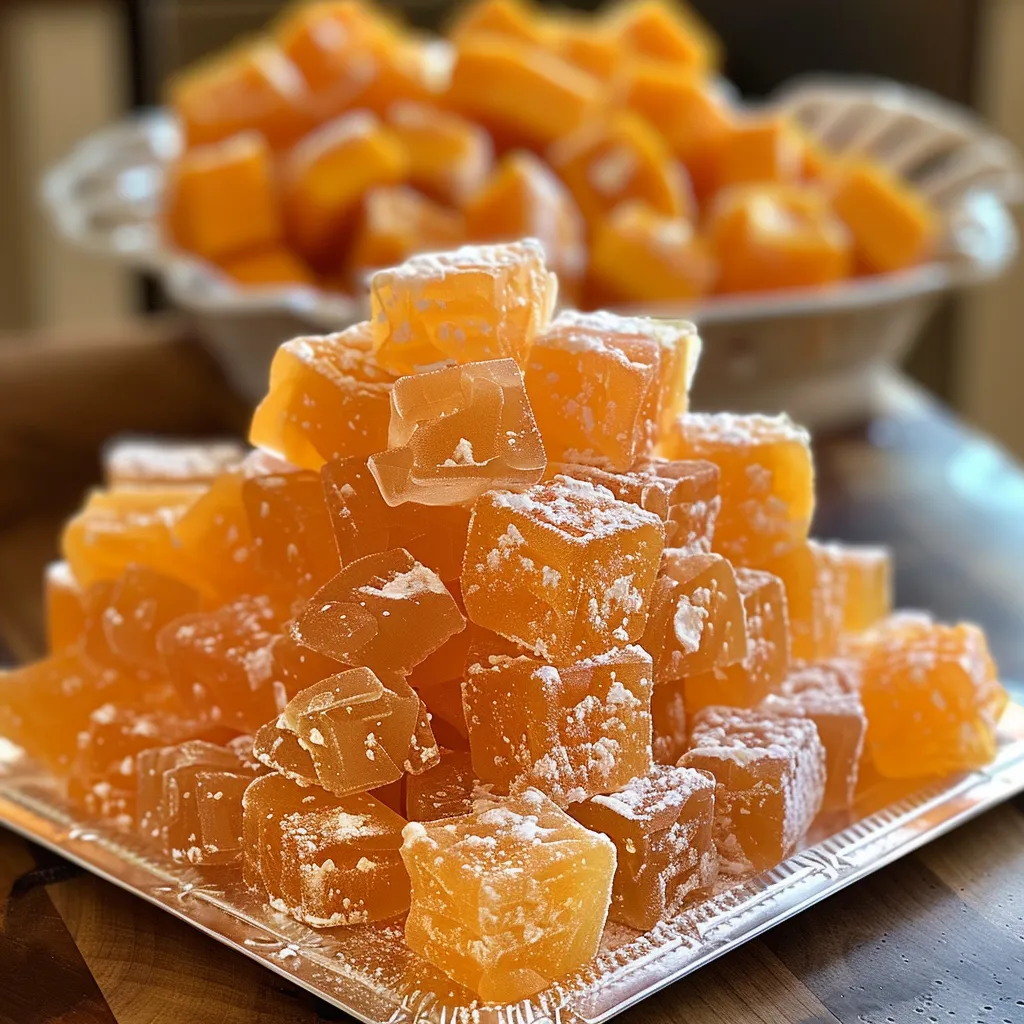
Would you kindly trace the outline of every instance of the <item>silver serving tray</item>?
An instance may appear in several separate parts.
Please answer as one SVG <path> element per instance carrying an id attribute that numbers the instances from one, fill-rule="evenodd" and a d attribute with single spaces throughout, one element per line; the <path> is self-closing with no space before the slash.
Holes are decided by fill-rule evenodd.
<path id="1" fill-rule="evenodd" d="M 600 954 L 583 970 L 516 1006 L 484 1006 L 405 947 L 402 918 L 376 925 L 316 931 L 266 907 L 243 886 L 238 868 L 200 869 L 175 864 L 137 836 L 106 821 L 87 820 L 63 798 L 61 785 L 21 756 L 20 750 L 0 737 L 0 823 L 99 876 L 143 898 L 368 1024 L 450 1024 L 521 1024 L 575 1022 L 598 1024 L 852 883 L 916 849 L 1024 789 L 1024 707 L 1012 702 L 1000 724 L 998 756 L 986 769 L 923 785 L 886 783 L 884 790 L 867 794 L 867 816 L 821 828 L 814 842 L 770 871 L 729 886 L 644 935 L 620 926 L 608 926 Z"/>

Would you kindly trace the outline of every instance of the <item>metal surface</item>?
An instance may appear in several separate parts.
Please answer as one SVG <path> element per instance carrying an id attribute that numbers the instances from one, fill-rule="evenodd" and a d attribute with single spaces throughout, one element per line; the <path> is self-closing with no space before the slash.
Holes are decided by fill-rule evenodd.
<path id="1" fill-rule="evenodd" d="M 420 960 L 403 944 L 401 919 L 383 924 L 317 932 L 269 909 L 243 887 L 237 867 L 202 871 L 170 862 L 141 839 L 106 822 L 86 821 L 64 800 L 57 785 L 17 756 L 16 749 L 0 740 L 0 823 L 154 904 L 369 1024 L 458 1021 L 472 1017 L 479 1024 L 526 1024 L 539 1021 L 599 1024 L 658 990 L 1024 789 L 1024 708 L 1014 702 L 1002 721 L 998 757 L 984 770 L 929 784 L 887 784 L 884 790 L 865 795 L 866 815 L 817 840 L 771 871 L 729 887 L 643 935 L 621 927 L 609 926 L 601 954 L 584 970 L 530 1000 L 508 1007 L 482 1007 Z"/>

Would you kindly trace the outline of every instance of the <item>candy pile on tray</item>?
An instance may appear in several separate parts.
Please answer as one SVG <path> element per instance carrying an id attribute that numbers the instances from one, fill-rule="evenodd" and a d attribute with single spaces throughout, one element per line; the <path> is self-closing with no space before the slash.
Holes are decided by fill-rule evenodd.
<path id="1" fill-rule="evenodd" d="M 168 104 L 181 125 L 184 148 L 170 175 L 164 221 L 170 243 L 213 264 L 242 286 L 301 284 L 361 296 L 368 272 L 425 251 L 532 236 L 540 238 L 566 298 L 583 309 L 693 299 L 699 295 L 822 286 L 857 275 L 895 272 L 931 258 L 939 231 L 936 214 L 914 190 L 877 163 L 827 153 L 794 122 L 780 115 L 742 109 L 716 75 L 716 42 L 688 9 L 667 0 L 624 0 L 596 14 L 549 13 L 519 0 L 478 0 L 463 9 L 443 39 L 421 38 L 364 0 L 329 0 L 292 7 L 265 34 L 182 73 L 168 88 Z"/>
<path id="2" fill-rule="evenodd" d="M 130 444 L 110 453 L 107 486 L 93 491 L 63 532 L 63 560 L 47 574 L 51 654 L 0 678 L 0 731 L 61 778 L 86 815 L 107 817 L 182 863 L 236 871 L 273 908 L 319 929 L 406 915 L 405 936 L 414 950 L 486 1001 L 517 1001 L 581 966 L 597 952 L 606 919 L 643 931 L 728 882 L 771 868 L 800 847 L 812 825 L 853 821 L 861 773 L 897 780 L 979 769 L 996 754 L 996 724 L 1007 701 L 980 629 L 891 611 L 887 552 L 810 539 L 815 478 L 808 434 L 785 417 L 689 414 L 686 397 L 701 345 L 689 323 L 551 311 L 557 286 L 535 241 L 419 256 L 372 279 L 373 320 L 331 337 L 293 339 L 280 347 L 250 432 L 254 450 Z"/>

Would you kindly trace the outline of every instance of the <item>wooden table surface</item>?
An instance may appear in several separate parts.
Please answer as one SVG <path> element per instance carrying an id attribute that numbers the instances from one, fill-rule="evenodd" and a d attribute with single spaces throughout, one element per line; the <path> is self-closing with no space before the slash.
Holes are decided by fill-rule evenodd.
<path id="1" fill-rule="evenodd" d="M 760 937 L 626 1013 L 622 1021 L 691 1024 L 809 1021 L 878 1024 L 961 1022 L 1024 1024 L 1024 797 L 1018 797 Z M 894 545 L 900 605 L 930 608 L 945 618 L 970 617 L 985 625 L 1005 678 L 1024 681 L 1024 474 L 994 447 L 903 383 L 889 380 L 880 388 L 876 411 L 863 425 L 817 439 L 820 501 L 815 531 L 819 536 Z M 0 931 L 0 1023 L 5 1024 L 295 1024 L 348 1018 L 166 914 L 0 829 Z M 173 328 L 149 328 L 146 342 L 97 336 L 89 342 L 101 352 L 127 345 L 134 389 L 125 400 L 123 361 L 87 358 L 91 388 L 48 386 L 45 414 L 39 410 L 40 390 L 24 392 L 53 353 L 68 348 L 62 339 L 48 339 L 34 353 L 0 344 L 0 636 L 11 660 L 38 652 L 42 636 L 40 569 L 52 553 L 61 516 L 96 470 L 95 446 L 103 435 L 123 430 L 205 435 L 238 428 L 243 418 L 212 365 Z M 11 435 L 10 417 L 32 426 Z"/>

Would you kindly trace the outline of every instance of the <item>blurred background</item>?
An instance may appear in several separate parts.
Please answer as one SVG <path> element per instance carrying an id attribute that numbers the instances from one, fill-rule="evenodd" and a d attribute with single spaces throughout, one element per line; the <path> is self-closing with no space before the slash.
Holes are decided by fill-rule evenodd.
<path id="1" fill-rule="evenodd" d="M 35 195 L 41 173 L 82 137 L 133 108 L 157 103 L 167 73 L 263 24 L 283 5 L 264 0 L 0 0 L 0 331 L 105 324 L 160 304 L 153 288 L 135 275 L 62 245 L 44 219 Z M 721 36 L 726 56 L 725 72 L 748 98 L 766 95 L 782 82 L 809 71 L 832 71 L 885 76 L 921 86 L 977 110 L 997 132 L 1024 149 L 1024 5 L 1018 0 L 777 0 L 694 0 L 694 6 Z M 1017 326 L 1024 321 L 1024 263 L 998 282 L 943 304 L 918 342 L 909 371 L 969 419 L 1024 456 L 1024 419 L 1018 412 L 1019 381 L 1024 380 L 1024 351 Z M 437 0 L 411 0 L 399 6 L 410 22 L 436 28 L 451 13 L 451 5 Z"/>

